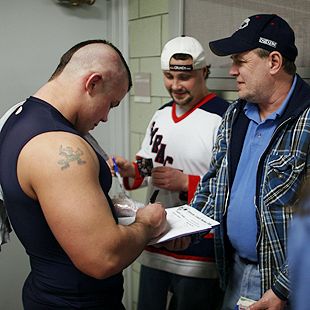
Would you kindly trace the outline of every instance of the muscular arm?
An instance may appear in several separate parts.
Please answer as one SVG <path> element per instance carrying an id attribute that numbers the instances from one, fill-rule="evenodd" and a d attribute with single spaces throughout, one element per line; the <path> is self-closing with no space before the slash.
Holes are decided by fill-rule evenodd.
<path id="1" fill-rule="evenodd" d="M 87 274 L 96 278 L 103 278 L 108 277 L 120 271 L 131 263 L 141 252 L 146 244 L 153 238 L 161 234 L 165 228 L 165 210 L 159 205 L 150 205 L 138 212 L 136 222 L 129 226 L 116 225 L 106 198 L 100 186 L 98 178 L 99 172 L 99 164 L 96 155 L 88 144 L 81 138 L 71 134 L 60 132 L 53 132 L 40 135 L 31 140 L 23 149 L 18 160 L 18 177 L 24 191 L 31 197 L 39 201 L 47 222 L 55 237 L 78 269 Z M 70 149 L 70 156 L 62 154 Z"/>

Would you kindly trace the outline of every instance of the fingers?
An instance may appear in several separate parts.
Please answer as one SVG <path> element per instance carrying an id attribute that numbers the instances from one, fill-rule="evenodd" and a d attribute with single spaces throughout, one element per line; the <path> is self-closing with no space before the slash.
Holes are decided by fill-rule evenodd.
<path id="1" fill-rule="evenodd" d="M 158 244 L 166 248 L 171 251 L 178 251 L 185 250 L 190 245 L 191 241 L 191 237 L 188 236 L 184 237 L 178 238 Z"/>
<path id="2" fill-rule="evenodd" d="M 172 191 L 187 191 L 188 187 L 188 176 L 181 171 L 180 170 L 169 167 L 157 167 L 152 169 L 152 181 L 153 185 L 162 189 L 164 189 Z"/>
<path id="3" fill-rule="evenodd" d="M 145 207 L 140 209 L 138 209 L 136 216 L 136 222 L 138 222 L 142 223 L 151 230 L 151 235 L 152 239 L 157 237 L 159 236 L 166 231 L 167 225 L 166 212 L 163 206 L 159 203 L 155 203 L 153 204 L 149 204 Z"/>
<path id="4" fill-rule="evenodd" d="M 174 183 L 175 177 L 175 169 L 169 167 L 165 167 L 161 166 L 163 167 L 157 167 L 152 169 L 152 179 L 153 185 L 164 189 L 170 189 L 170 185 Z"/>
<path id="5" fill-rule="evenodd" d="M 153 172 L 158 173 L 163 173 L 170 170 L 174 170 L 175 169 L 170 167 L 164 166 L 157 166 L 159 167 L 154 167 L 152 170 L 152 174 Z"/>
<path id="6" fill-rule="evenodd" d="M 135 168 L 133 164 L 131 162 L 120 156 L 117 156 L 113 157 L 118 169 L 121 176 L 124 177 L 135 177 Z M 113 166 L 113 158 L 109 159 L 109 163 L 112 163 Z"/>
<path id="7" fill-rule="evenodd" d="M 128 161 L 124 158 L 120 156 L 115 156 L 114 159 L 119 168 L 121 168 L 127 164 L 128 164 Z"/>

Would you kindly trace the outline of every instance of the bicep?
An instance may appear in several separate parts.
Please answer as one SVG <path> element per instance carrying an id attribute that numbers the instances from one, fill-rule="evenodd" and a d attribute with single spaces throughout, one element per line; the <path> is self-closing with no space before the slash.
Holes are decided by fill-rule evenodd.
<path id="1" fill-rule="evenodd" d="M 21 173 L 28 166 L 28 172 L 20 179 L 25 188 L 31 188 L 40 204 L 46 220 L 55 237 L 69 256 L 78 263 L 78 259 L 83 259 L 83 255 L 91 255 L 89 246 L 99 241 L 103 226 L 106 230 L 117 226 L 113 218 L 108 203 L 99 183 L 99 164 L 95 154 L 86 142 L 77 136 L 60 134 L 53 134 L 52 140 L 45 136 L 39 137 L 30 144 L 21 154 L 19 164 Z"/>

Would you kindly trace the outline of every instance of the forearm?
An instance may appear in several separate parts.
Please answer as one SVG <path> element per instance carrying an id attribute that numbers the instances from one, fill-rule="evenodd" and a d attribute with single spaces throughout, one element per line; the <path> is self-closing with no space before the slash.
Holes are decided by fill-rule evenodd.
<path id="1" fill-rule="evenodd" d="M 93 238 L 93 244 L 80 249 L 80 253 L 76 253 L 77 257 L 70 256 L 75 265 L 78 269 L 92 277 L 99 279 L 102 279 L 110 277 L 120 272 L 129 265 L 140 255 L 144 248 L 151 239 L 153 231 L 152 228 L 142 223 L 136 222 L 128 226 L 119 225 L 115 224 L 104 236 Z"/>
<path id="2" fill-rule="evenodd" d="M 140 255 L 147 244 L 152 240 L 153 236 L 153 229 L 142 223 L 136 222 L 128 226 L 117 225 L 117 237 L 116 235 L 113 242 L 113 246 L 110 250 L 108 255 L 104 259 L 104 261 L 108 261 L 110 265 L 109 270 L 106 271 L 109 276 L 122 271 L 122 270 L 128 266 Z"/>
<path id="3" fill-rule="evenodd" d="M 97 278 L 104 278 L 109 277 L 119 272 L 133 262 L 140 254 L 149 241 L 159 236 L 165 231 L 167 223 L 165 210 L 163 206 L 155 203 L 146 206 L 137 210 L 135 221 L 132 225 L 125 226 L 117 224 L 107 209 L 105 215 L 91 218 L 88 224 L 83 223 L 84 229 L 84 233 L 81 234 L 81 227 L 77 227 L 79 234 L 79 246 L 71 239 L 66 239 L 66 249 L 69 250 L 70 257 L 78 269 L 91 276 Z"/>

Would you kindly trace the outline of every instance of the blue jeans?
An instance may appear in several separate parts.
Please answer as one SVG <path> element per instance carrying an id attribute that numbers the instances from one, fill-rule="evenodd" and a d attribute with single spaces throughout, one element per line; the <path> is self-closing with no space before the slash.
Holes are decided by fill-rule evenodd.
<path id="1" fill-rule="evenodd" d="M 167 309 L 172 310 L 186 310 L 190 309 L 201 310 L 212 310 L 219 309 L 222 300 L 223 294 L 219 287 L 219 281 L 216 279 L 205 279 L 182 276 L 144 266 L 141 266 L 140 277 L 140 285 L 138 303 L 138 310 L 163 310 Z M 167 301 L 168 292 L 173 293 L 168 306 Z"/>
<path id="2" fill-rule="evenodd" d="M 235 254 L 232 273 L 229 279 L 228 286 L 225 292 L 224 300 L 222 310 L 234 310 L 236 305 L 238 301 L 241 296 L 249 298 L 258 301 L 261 297 L 261 275 L 257 264 L 246 264 L 241 261 L 240 260 L 239 256 Z"/>

